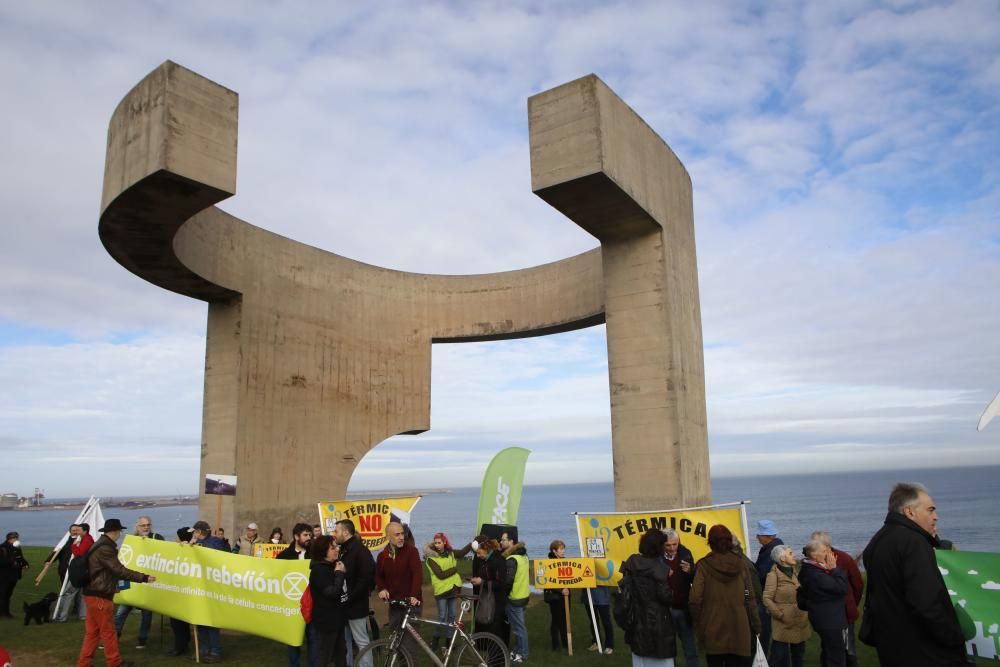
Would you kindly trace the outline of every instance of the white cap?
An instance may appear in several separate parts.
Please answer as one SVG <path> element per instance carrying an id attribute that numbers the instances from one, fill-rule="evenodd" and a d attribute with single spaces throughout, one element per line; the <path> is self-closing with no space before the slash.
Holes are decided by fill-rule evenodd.
<path id="1" fill-rule="evenodd" d="M 258 527 L 256 523 L 252 522 L 247 525 L 247 529 L 258 530 Z"/>

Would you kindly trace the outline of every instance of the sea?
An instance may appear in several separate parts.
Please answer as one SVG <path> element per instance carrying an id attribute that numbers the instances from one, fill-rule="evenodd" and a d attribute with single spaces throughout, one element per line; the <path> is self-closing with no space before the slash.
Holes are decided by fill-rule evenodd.
<path id="1" fill-rule="evenodd" d="M 719 478 L 712 482 L 713 501 L 720 504 L 745 501 L 751 535 L 750 554 L 758 548 L 752 537 L 754 523 L 762 518 L 774 521 L 784 542 L 799 549 L 814 530 L 828 530 L 838 548 L 858 555 L 885 519 L 888 495 L 894 483 L 901 481 L 920 482 L 927 486 L 939 510 L 939 536 L 952 541 L 959 550 L 1000 552 L 995 526 L 1000 492 L 1000 466 L 980 467 L 815 474 L 767 477 Z M 553 538 L 565 541 L 569 555 L 579 555 L 574 513 L 600 513 L 614 510 L 613 484 L 608 483 L 524 486 L 517 524 L 521 541 L 525 542 L 530 557 L 544 557 Z M 444 531 L 456 546 L 465 544 L 473 535 L 480 488 L 458 488 L 423 496 L 411 514 L 412 528 L 419 545 L 429 541 L 435 532 Z M 55 545 L 77 514 L 76 510 L 0 511 L 0 534 L 17 530 L 23 544 L 35 546 Z M 172 539 L 178 527 L 189 526 L 197 520 L 197 506 L 189 505 L 137 510 L 105 509 L 105 518 L 118 518 L 125 526 L 132 526 L 140 514 L 151 516 L 155 530 Z M 281 526 L 287 534 L 292 526 Z M 675 508 L 647 508 L 652 511 Z M 262 533 L 272 527 L 261 526 Z"/>

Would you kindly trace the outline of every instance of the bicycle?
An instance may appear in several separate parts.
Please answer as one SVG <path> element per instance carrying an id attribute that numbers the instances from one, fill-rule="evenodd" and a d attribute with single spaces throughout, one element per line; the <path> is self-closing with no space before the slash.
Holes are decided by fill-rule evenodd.
<path id="1" fill-rule="evenodd" d="M 389 601 L 390 606 L 405 608 L 406 612 L 399 626 L 392 631 L 389 637 L 373 641 L 358 654 L 354 661 L 354 665 L 364 665 L 369 658 L 373 667 L 414 667 L 416 662 L 410 648 L 403 641 L 409 636 L 437 667 L 445 667 L 454 655 L 452 665 L 456 667 L 510 667 L 511 659 L 506 646 L 499 637 L 490 633 L 479 632 L 469 635 L 464 632 L 463 616 L 471 609 L 474 597 L 462 596 L 459 613 L 454 624 L 412 616 L 413 607 L 403 600 Z M 450 640 L 440 658 L 421 636 L 413 626 L 425 624 L 443 627 L 453 630 Z"/>

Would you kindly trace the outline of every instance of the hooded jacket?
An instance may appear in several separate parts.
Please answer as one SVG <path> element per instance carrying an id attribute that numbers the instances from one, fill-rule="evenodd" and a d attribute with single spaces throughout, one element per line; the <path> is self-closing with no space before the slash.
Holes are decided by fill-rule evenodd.
<path id="1" fill-rule="evenodd" d="M 884 526 L 878 531 L 864 551 L 863 559 L 868 576 L 867 614 L 872 614 L 872 627 L 880 662 L 885 667 L 908 665 L 930 665 L 945 667 L 963 665 L 965 660 L 965 639 L 934 554 L 938 540 L 902 514 L 891 512 L 886 517 Z"/>
<path id="2" fill-rule="evenodd" d="M 456 597 L 461 593 L 462 581 L 458 573 L 457 562 L 453 551 L 447 554 L 440 552 L 434 548 L 433 543 L 429 543 L 424 546 L 425 562 L 431 576 L 432 587 L 436 592 L 439 588 L 446 587 L 449 581 L 455 585 L 435 594 L 435 599 L 446 599 Z M 449 555 L 456 561 L 452 567 L 442 567 L 436 559 L 446 559 Z"/>
<path id="3" fill-rule="evenodd" d="M 92 552 L 84 557 L 88 558 L 87 564 L 90 576 L 90 582 L 83 590 L 82 594 L 112 600 L 118 589 L 117 584 L 119 579 L 142 583 L 148 582 L 149 575 L 135 571 L 125 567 L 118 558 L 118 545 L 106 535 L 102 535 L 94 545 Z"/>
<path id="4" fill-rule="evenodd" d="M 757 610 L 757 600 L 748 570 L 741 556 L 732 552 L 721 553 L 711 552 L 698 562 L 690 597 L 689 604 L 695 623 L 699 644 L 707 654 L 729 654 L 750 656 L 751 632 L 759 634 L 760 622 Z"/>
<path id="5" fill-rule="evenodd" d="M 530 565 L 526 557 L 526 548 L 523 542 L 517 542 L 504 551 L 505 566 L 504 585 L 508 592 L 508 600 L 510 605 L 522 607 L 527 606 L 530 596 L 530 589 L 528 583 Z M 521 570 L 523 564 L 523 572 Z"/>
<path id="6" fill-rule="evenodd" d="M 676 640 L 671 611 L 672 593 L 668 580 L 668 567 L 658 558 L 651 558 L 635 553 L 622 566 L 622 575 L 633 582 L 634 623 L 625 631 L 625 640 L 634 655 L 658 659 L 673 658 L 676 654 Z"/>

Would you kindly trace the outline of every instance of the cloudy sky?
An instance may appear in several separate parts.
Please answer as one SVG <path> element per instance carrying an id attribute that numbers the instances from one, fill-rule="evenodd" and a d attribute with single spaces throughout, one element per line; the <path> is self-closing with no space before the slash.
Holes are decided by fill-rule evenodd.
<path id="1" fill-rule="evenodd" d="M 712 467 L 715 476 L 1000 463 L 1000 423 L 977 434 L 975 421 L 1000 386 L 1000 10 L 999 2 L 846 2 L 828 3 L 547 2 L 459 3 L 6 3 L 0 4 L 1 198 L 5 216 L 0 228 L 0 490 L 26 494 L 39 485 L 51 495 L 194 492 L 197 484 L 206 305 L 150 286 L 115 264 L 96 235 L 107 123 L 116 103 L 143 76 L 168 58 L 240 93 L 239 191 L 221 207 L 259 226 L 355 259 L 404 270 L 446 273 L 490 272 L 539 264 L 589 249 L 597 242 L 530 193 L 526 97 L 592 72 L 598 74 L 668 142 L 692 174 L 704 332 Z M 610 429 L 604 329 L 599 327 L 542 339 L 434 347 L 432 430 L 422 436 L 395 438 L 374 449 L 357 470 L 352 489 L 411 486 L 415 468 L 423 486 L 476 485 L 492 452 L 511 443 L 531 448 L 527 483 L 611 480 Z"/>

